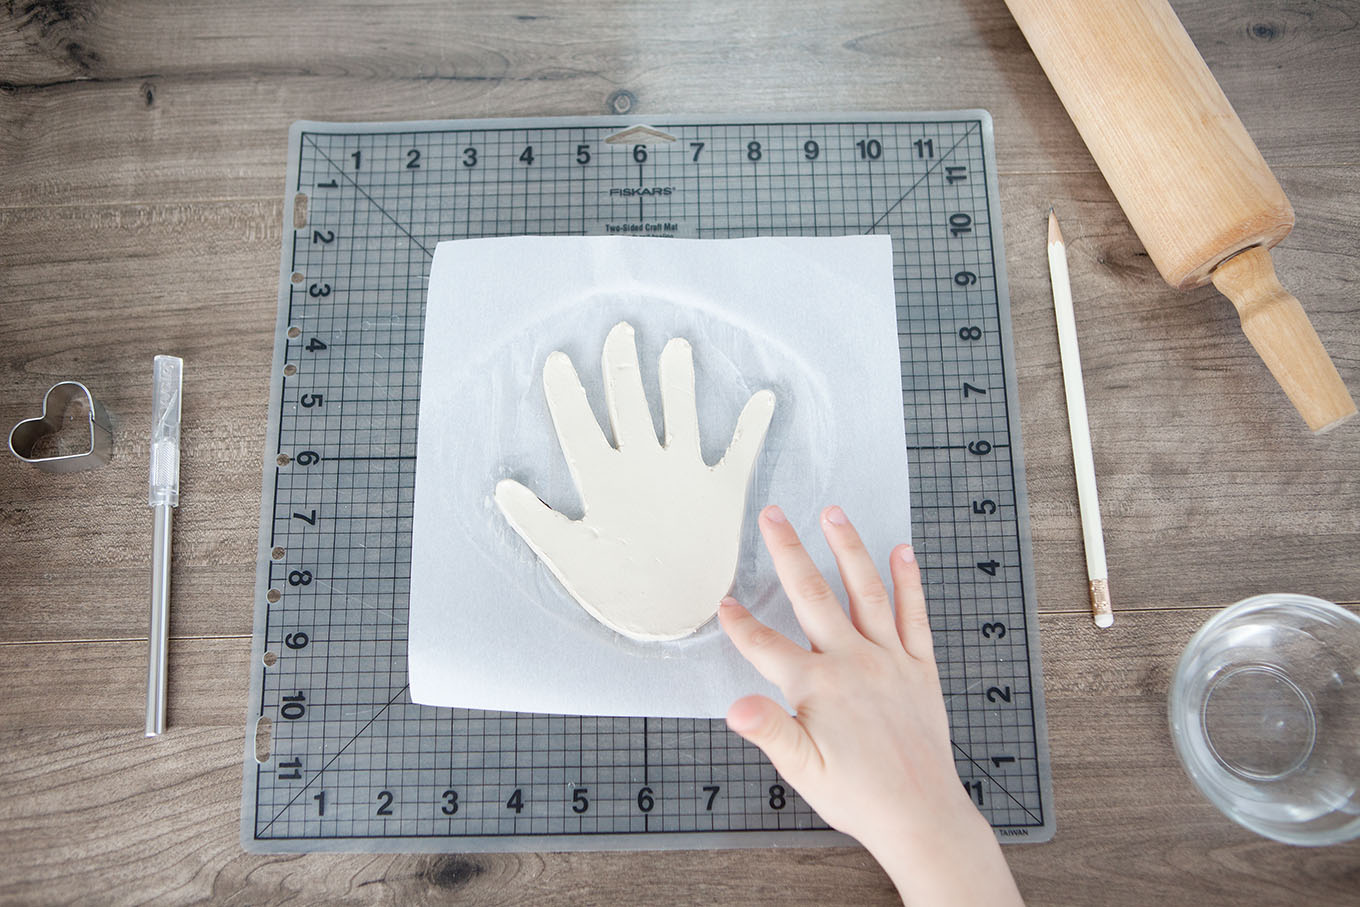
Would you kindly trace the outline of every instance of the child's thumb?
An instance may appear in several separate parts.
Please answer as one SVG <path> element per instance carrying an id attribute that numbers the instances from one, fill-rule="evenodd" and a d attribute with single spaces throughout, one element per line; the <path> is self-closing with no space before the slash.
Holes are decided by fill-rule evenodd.
<path id="1" fill-rule="evenodd" d="M 815 746 L 804 728 L 776 702 L 766 696 L 752 695 L 738 700 L 729 709 L 726 720 L 730 729 L 762 750 L 780 773 L 796 784 L 796 778 L 804 775 L 805 771 L 818 756 Z"/>

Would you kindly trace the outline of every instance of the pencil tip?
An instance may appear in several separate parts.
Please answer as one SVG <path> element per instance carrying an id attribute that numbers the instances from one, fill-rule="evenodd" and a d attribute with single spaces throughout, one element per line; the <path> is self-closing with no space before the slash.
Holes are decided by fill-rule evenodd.
<path id="1" fill-rule="evenodd" d="M 1056 216 L 1054 209 L 1050 206 L 1049 216 L 1048 243 L 1051 245 L 1057 243 L 1063 243 L 1064 241 Z"/>

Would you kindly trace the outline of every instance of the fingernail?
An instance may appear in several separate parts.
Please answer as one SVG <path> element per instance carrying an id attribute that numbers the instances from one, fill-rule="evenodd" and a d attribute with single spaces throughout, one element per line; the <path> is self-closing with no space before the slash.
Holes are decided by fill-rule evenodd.
<path id="1" fill-rule="evenodd" d="M 739 602 L 734 598 L 730 596 L 725 596 L 720 602 L 720 608 L 730 608 L 739 605 Z"/>
<path id="2" fill-rule="evenodd" d="M 776 505 L 770 505 L 764 510 L 764 515 L 771 523 L 787 523 L 787 519 L 781 508 Z"/>
<path id="3" fill-rule="evenodd" d="M 833 506 L 827 509 L 824 515 L 827 522 L 833 525 L 840 526 L 846 525 L 848 521 L 845 514 L 840 506 Z"/>
<path id="4" fill-rule="evenodd" d="M 904 563 L 914 563 L 916 559 L 912 546 L 907 545 L 900 549 L 899 556 Z"/>

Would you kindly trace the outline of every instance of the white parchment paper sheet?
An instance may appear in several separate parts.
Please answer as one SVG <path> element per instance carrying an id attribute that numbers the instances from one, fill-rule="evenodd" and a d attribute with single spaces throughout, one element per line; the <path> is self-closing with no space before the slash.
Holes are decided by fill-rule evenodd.
<path id="1" fill-rule="evenodd" d="M 673 717 L 722 717 L 733 700 L 754 691 L 780 697 L 738 654 L 713 620 L 682 641 L 642 643 L 619 635 L 586 615 L 503 519 L 490 496 L 503 476 L 521 480 L 553 507 L 578 518 L 582 510 L 551 424 L 541 384 L 542 364 L 554 349 L 570 354 L 606 434 L 600 359 L 605 334 L 620 319 L 633 324 L 654 421 L 661 427 L 656 361 L 667 339 L 682 335 L 693 344 L 703 452 L 710 465 L 722 457 L 742 405 L 756 389 L 770 388 L 777 397 L 774 419 L 753 480 L 734 594 L 760 618 L 805 644 L 759 538 L 754 517 L 765 503 L 780 503 L 828 577 L 838 576 L 817 524 L 821 507 L 838 502 L 855 522 L 884 574 L 890 546 L 910 539 L 909 495 L 890 237 L 876 236 L 694 240 L 615 237 L 520 237 L 440 242 L 432 266 L 424 337 L 414 513 L 408 664 L 411 697 L 421 704 L 541 713 Z"/>

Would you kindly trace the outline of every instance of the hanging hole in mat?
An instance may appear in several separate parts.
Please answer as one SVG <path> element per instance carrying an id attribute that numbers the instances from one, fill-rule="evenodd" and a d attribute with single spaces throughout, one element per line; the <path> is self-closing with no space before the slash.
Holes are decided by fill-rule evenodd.
<path id="1" fill-rule="evenodd" d="M 293 219 L 293 227 L 295 230 L 307 227 L 308 213 L 308 196 L 304 193 L 297 193 L 294 198 Z"/>
<path id="2" fill-rule="evenodd" d="M 272 720 L 267 716 L 261 716 L 257 722 L 255 732 L 255 743 L 254 752 L 257 763 L 263 764 L 269 761 L 272 750 Z"/>
<path id="3" fill-rule="evenodd" d="M 271 555 L 274 560 L 280 560 L 285 556 L 286 552 L 285 548 L 281 547 L 276 547 L 272 550 Z"/>
<path id="4" fill-rule="evenodd" d="M 288 466 L 292 459 L 286 454 L 279 454 L 276 461 L 278 466 Z"/>
<path id="5" fill-rule="evenodd" d="M 281 597 L 281 591 L 275 588 L 272 588 L 268 590 L 266 597 L 270 603 L 277 603 Z"/>
<path id="6" fill-rule="evenodd" d="M 608 144 L 636 144 L 659 143 L 672 143 L 678 140 L 674 136 L 646 125 L 635 125 L 612 135 L 603 140 Z"/>
<path id="7" fill-rule="evenodd" d="M 291 275 L 291 279 L 294 284 L 300 284 L 304 279 L 304 275 L 300 272 L 295 272 Z"/>
<path id="8" fill-rule="evenodd" d="M 287 332 L 287 337 L 294 339 L 300 337 L 301 333 L 300 328 L 296 326 L 291 326 Z"/>
<path id="9" fill-rule="evenodd" d="M 289 364 L 284 367 L 283 372 L 284 375 L 289 377 L 293 376 L 297 374 L 297 368 L 294 364 Z"/>
<path id="10" fill-rule="evenodd" d="M 263 654 L 262 660 L 266 667 L 271 667 L 277 663 L 278 658 L 277 654 L 271 651 L 268 651 Z"/>

